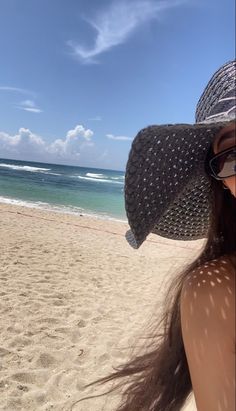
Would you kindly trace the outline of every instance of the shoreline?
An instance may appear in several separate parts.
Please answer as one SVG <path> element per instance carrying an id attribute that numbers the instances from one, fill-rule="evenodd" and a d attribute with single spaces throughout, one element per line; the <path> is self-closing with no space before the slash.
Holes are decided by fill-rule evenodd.
<path id="1" fill-rule="evenodd" d="M 79 211 L 73 211 L 73 206 L 65 206 L 52 205 L 48 203 L 39 202 L 35 203 L 28 201 L 0 196 L 0 204 L 11 205 L 17 207 L 22 207 L 32 209 L 36 209 L 44 211 L 51 213 L 66 214 L 75 216 L 79 217 L 80 216 L 86 216 L 84 217 L 108 221 L 116 221 L 122 223 L 127 223 L 127 219 L 118 218 L 94 213 L 84 212 L 84 210 Z M 70 208 L 71 207 L 71 211 Z"/>

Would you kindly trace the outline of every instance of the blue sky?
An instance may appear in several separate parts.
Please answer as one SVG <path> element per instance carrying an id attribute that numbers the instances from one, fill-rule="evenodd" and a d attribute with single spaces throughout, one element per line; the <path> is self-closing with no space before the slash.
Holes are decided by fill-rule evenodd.
<path id="1" fill-rule="evenodd" d="M 132 140 L 140 129 L 151 124 L 174 123 L 193 123 L 196 103 L 212 74 L 224 63 L 234 58 L 235 52 L 234 0 L 83 0 L 0 0 L 0 157 L 18 159 L 124 170 Z"/>

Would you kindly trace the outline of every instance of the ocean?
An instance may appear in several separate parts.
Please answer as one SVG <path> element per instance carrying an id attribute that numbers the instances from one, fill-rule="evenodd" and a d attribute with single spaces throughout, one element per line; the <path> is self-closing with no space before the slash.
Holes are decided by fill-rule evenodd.
<path id="1" fill-rule="evenodd" d="M 5 203 L 56 211 L 58 212 L 94 216 L 106 219 L 111 219 L 127 221 L 124 204 L 124 171 L 119 171 L 70 166 L 4 159 L 0 159 L 0 203 Z"/>

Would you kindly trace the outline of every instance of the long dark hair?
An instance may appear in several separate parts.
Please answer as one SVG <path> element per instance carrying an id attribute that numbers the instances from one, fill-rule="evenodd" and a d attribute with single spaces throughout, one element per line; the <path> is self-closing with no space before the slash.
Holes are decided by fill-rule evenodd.
<path id="1" fill-rule="evenodd" d="M 182 338 L 180 314 L 180 297 L 183 283 L 188 274 L 197 267 L 210 260 L 226 255 L 231 259 L 232 264 L 236 268 L 235 256 L 236 248 L 236 200 L 229 190 L 223 189 L 221 182 L 209 177 L 211 182 L 212 206 L 208 236 L 206 242 L 197 259 L 185 267 L 183 271 L 173 278 L 169 286 L 164 301 L 164 310 L 160 320 L 146 346 L 143 354 L 135 356 L 127 363 L 115 369 L 115 372 L 88 385 L 101 384 L 114 380 L 118 383 L 109 392 L 122 387 L 122 395 L 121 402 L 116 411 L 180 411 L 192 391 L 192 385 Z"/>

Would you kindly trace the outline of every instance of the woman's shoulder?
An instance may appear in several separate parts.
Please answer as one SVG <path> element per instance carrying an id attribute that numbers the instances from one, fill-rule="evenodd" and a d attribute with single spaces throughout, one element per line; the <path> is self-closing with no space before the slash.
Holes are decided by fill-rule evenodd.
<path id="1" fill-rule="evenodd" d="M 235 267 L 234 262 L 227 254 L 214 260 L 208 262 L 198 267 L 194 270 L 190 272 L 184 282 L 181 293 L 180 305 L 181 311 L 181 320 L 191 320 L 196 324 L 205 324 L 211 322 L 218 325 L 224 332 L 231 333 L 234 338 L 236 337 L 232 333 L 234 332 L 235 312 Z"/>
<path id="2" fill-rule="evenodd" d="M 184 347 L 187 359 L 197 407 L 200 410 L 213 410 L 220 409 L 219 406 L 221 399 L 222 387 L 225 394 L 224 400 L 228 402 L 228 409 L 234 409 L 234 401 L 235 395 L 234 388 L 232 383 L 235 373 L 235 265 L 231 258 L 225 255 L 215 260 L 210 261 L 190 272 L 183 285 L 180 302 L 180 314 L 182 335 Z M 209 380 L 211 383 L 209 389 Z"/>
<path id="3" fill-rule="evenodd" d="M 235 284 L 236 270 L 236 258 L 235 254 L 226 254 L 221 256 L 216 259 L 211 260 L 201 265 L 189 273 L 184 282 L 183 287 L 186 291 L 195 289 L 202 290 L 202 294 L 204 294 L 204 290 L 214 290 L 224 289 Z"/>

